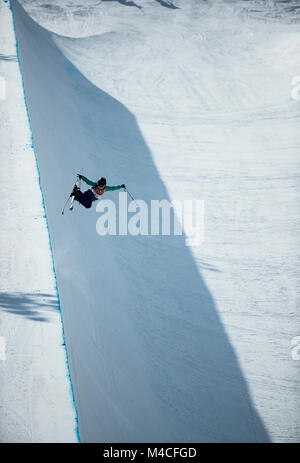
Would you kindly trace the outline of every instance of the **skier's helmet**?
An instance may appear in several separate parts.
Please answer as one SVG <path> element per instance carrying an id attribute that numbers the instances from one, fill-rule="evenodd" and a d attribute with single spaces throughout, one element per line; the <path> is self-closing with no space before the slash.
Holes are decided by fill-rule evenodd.
<path id="1" fill-rule="evenodd" d="M 102 178 L 99 179 L 97 183 L 97 184 L 100 188 L 104 188 L 106 185 L 106 179 L 102 177 Z"/>

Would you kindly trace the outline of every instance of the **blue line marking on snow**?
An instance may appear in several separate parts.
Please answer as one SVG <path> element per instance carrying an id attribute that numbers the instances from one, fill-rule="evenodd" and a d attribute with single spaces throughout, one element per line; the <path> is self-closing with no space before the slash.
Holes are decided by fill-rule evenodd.
<path id="1" fill-rule="evenodd" d="M 17 60 L 18 65 L 21 79 L 23 94 L 24 103 L 29 127 L 31 144 L 30 144 L 33 152 L 38 176 L 38 180 L 39 188 L 41 193 L 41 197 L 42 205 L 44 213 L 43 218 L 44 216 L 48 236 L 49 252 L 50 250 L 52 265 L 52 270 L 54 278 L 56 295 L 60 314 L 62 331 L 62 344 L 64 348 L 65 354 L 65 358 L 67 370 L 67 377 L 69 381 L 72 403 L 75 414 L 76 427 L 75 430 L 78 442 L 80 443 L 80 440 L 78 424 L 78 414 L 75 400 L 73 387 L 70 372 L 67 350 L 65 341 L 64 328 L 63 324 L 60 300 L 57 283 L 56 273 L 55 269 L 53 253 L 50 236 L 50 232 L 48 223 L 47 219 L 45 203 L 41 185 L 39 168 L 37 158 L 34 147 L 33 136 L 30 119 L 25 94 L 25 90 L 19 57 L 18 43 L 16 35 L 13 11 L 11 6 L 11 2 L 9 2 L 9 7 L 11 14 L 12 19 L 12 23 L 15 39 L 15 44 Z"/>

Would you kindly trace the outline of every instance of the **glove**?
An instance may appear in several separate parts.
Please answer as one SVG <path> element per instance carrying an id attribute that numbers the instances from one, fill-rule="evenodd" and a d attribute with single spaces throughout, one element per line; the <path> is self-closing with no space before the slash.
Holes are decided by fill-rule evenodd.
<path id="1" fill-rule="evenodd" d="M 121 186 L 122 188 L 126 188 L 125 184 L 122 184 Z"/>
<path id="2" fill-rule="evenodd" d="M 78 179 L 81 180 L 82 176 L 81 174 L 77 174 Z"/>

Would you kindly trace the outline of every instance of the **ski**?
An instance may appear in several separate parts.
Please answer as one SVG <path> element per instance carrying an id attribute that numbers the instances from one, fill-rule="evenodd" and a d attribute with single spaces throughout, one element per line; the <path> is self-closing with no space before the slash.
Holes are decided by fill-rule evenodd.
<path id="1" fill-rule="evenodd" d="M 62 210 L 62 214 L 64 214 L 65 209 L 67 205 L 67 204 L 69 201 L 71 197 L 72 196 L 69 196 Z"/>
<path id="2" fill-rule="evenodd" d="M 72 211 L 73 210 L 74 196 L 72 196 L 71 201 L 71 203 L 69 209 L 70 210 Z"/>
<path id="3" fill-rule="evenodd" d="M 69 207 L 70 212 L 71 211 L 73 210 L 74 196 L 72 195 L 74 191 L 74 190 L 76 186 L 79 190 L 80 188 L 81 182 L 79 178 L 75 183 L 75 184 L 72 191 L 67 200 L 62 210 L 62 214 L 64 214 L 66 206 L 71 198 L 71 203 Z"/>

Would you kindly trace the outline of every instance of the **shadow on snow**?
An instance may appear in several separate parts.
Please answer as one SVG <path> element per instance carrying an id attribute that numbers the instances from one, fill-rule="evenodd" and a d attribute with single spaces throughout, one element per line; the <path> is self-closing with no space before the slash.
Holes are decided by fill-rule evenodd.
<path id="1" fill-rule="evenodd" d="M 109 184 L 125 182 L 134 196 L 148 202 L 152 199 L 168 199 L 168 194 L 134 116 L 126 107 L 86 79 L 58 49 L 51 34 L 33 22 L 15 0 L 13 5 L 20 60 L 47 212 L 70 362 L 70 369 L 78 409 L 80 434 L 83 441 L 205 442 L 220 441 L 246 442 L 269 441 L 268 434 L 254 405 L 236 355 L 224 328 L 211 294 L 198 270 L 184 237 L 148 236 L 98 236 L 94 227 L 99 214 L 76 205 L 73 212 L 63 218 L 54 197 L 63 199 L 70 189 L 66 179 L 71 183 L 74 174 L 68 172 L 84 164 L 87 176 L 96 179 L 103 175 L 109 178 Z"/>
<path id="2" fill-rule="evenodd" d="M 50 321 L 48 314 L 50 312 L 59 310 L 58 302 L 56 297 L 50 294 L 42 293 L 30 293 L 18 292 L 14 293 L 0 292 L 0 312 L 3 311 L 25 317 L 35 321 L 41 321 L 45 322 Z"/>

